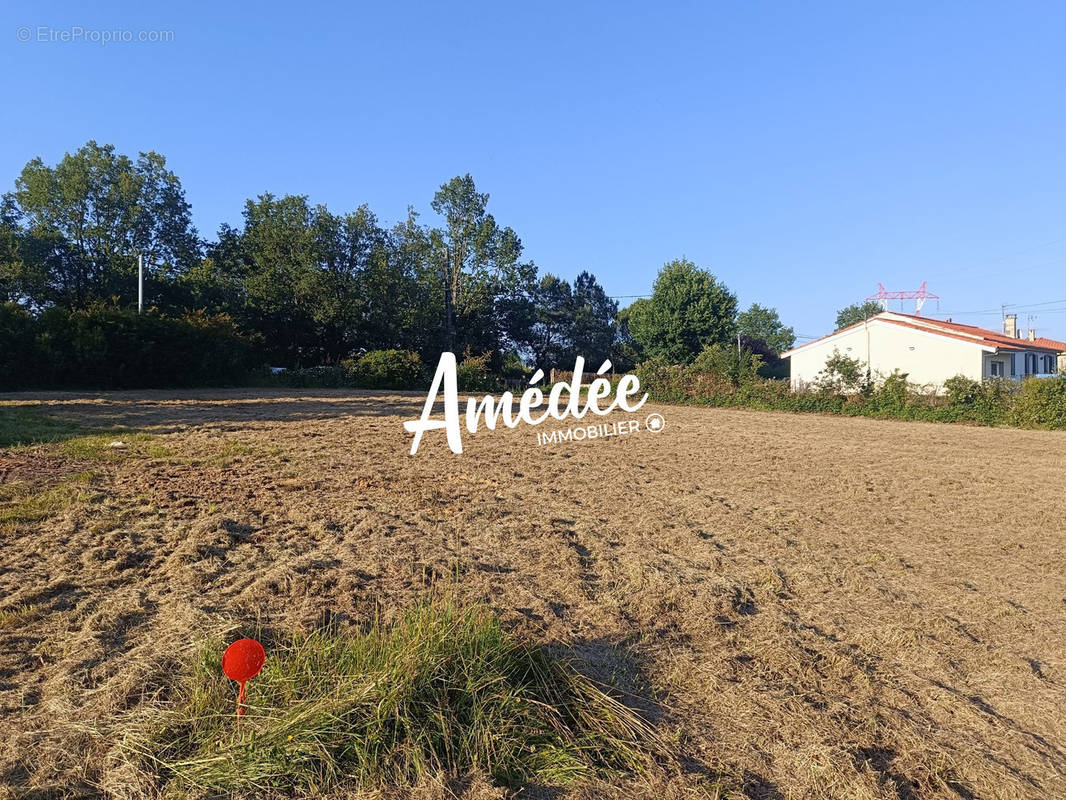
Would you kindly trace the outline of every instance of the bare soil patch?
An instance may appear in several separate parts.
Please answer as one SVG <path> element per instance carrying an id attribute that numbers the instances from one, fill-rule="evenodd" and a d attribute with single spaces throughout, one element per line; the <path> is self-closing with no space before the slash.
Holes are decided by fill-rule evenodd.
<path id="1" fill-rule="evenodd" d="M 151 435 L 137 446 L 105 453 L 60 442 L 0 452 L 0 793 L 16 796 L 151 796 L 152 787 L 132 784 L 111 755 L 113 720 L 148 699 L 166 696 L 168 671 L 209 636 L 365 622 L 412 607 L 436 581 L 488 602 L 513 629 L 583 660 L 590 673 L 625 690 L 677 742 L 682 769 L 626 787 L 576 788 L 571 796 L 730 796 L 760 798 L 1049 798 L 1066 796 L 1066 434 L 669 406 L 647 407 L 667 419 L 664 432 L 537 447 L 536 436 L 550 425 L 466 435 L 463 456 L 449 453 L 442 434 L 428 434 L 414 458 L 401 421 L 417 417 L 423 397 L 340 391 L 199 391 L 4 396 L 0 404 L 44 403 L 47 413 L 97 429 L 120 427 Z M 465 783 L 469 797 L 498 796 L 480 778 Z"/>

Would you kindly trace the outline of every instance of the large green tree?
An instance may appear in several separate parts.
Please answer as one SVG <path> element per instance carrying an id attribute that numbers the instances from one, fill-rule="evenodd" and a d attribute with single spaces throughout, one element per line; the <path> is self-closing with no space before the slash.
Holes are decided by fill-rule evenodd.
<path id="1" fill-rule="evenodd" d="M 573 285 L 550 273 L 543 275 L 530 296 L 529 315 L 526 328 L 518 332 L 514 339 L 517 349 L 530 355 L 535 366 L 546 371 L 553 367 L 569 369 L 577 356 L 582 356 L 596 367 L 611 356 L 617 333 L 617 303 L 610 298 L 591 273 L 583 271 L 577 277 Z"/>
<path id="2" fill-rule="evenodd" d="M 572 331 L 574 311 L 572 289 L 568 282 L 548 272 L 541 278 L 534 296 L 533 317 L 528 343 L 534 366 L 547 371 L 554 367 L 565 369 L 567 361 L 572 361 Z"/>
<path id="3" fill-rule="evenodd" d="M 687 259 L 680 259 L 668 263 L 661 269 L 653 286 L 652 296 L 631 306 L 627 321 L 630 335 L 645 356 L 661 358 L 673 363 L 689 363 L 708 345 L 729 341 L 735 334 L 737 297 L 710 273 Z"/>
<path id="4" fill-rule="evenodd" d="M 737 328 L 739 333 L 754 340 L 759 340 L 765 343 L 773 354 L 778 354 L 792 347 L 795 341 L 794 329 L 784 325 L 775 309 L 764 307 L 758 304 L 752 304 L 749 308 L 737 315 Z"/>
<path id="5" fill-rule="evenodd" d="M 868 300 L 861 303 L 852 304 L 838 311 L 836 319 L 836 331 L 867 319 L 879 313 L 883 310 L 880 304 L 874 301 Z"/>
<path id="6" fill-rule="evenodd" d="M 10 301 L 15 301 L 19 299 L 18 283 L 24 279 L 22 275 L 24 268 L 20 251 L 20 231 L 16 222 L 13 208 L 8 204 L 0 203 L 0 304 Z"/>
<path id="7" fill-rule="evenodd" d="M 312 206 L 306 197 L 263 195 L 246 203 L 243 229 L 234 240 L 232 231 L 221 231 L 219 247 L 211 250 L 211 259 L 217 259 L 216 269 L 200 285 L 225 291 L 232 279 L 239 281 L 243 320 L 261 335 L 273 362 L 285 365 L 303 365 L 338 361 L 360 347 L 392 345 L 395 338 L 388 330 L 401 318 L 395 304 L 412 293 L 393 286 L 387 233 L 379 226 L 373 213 L 364 206 L 349 214 L 336 215 L 322 205 Z"/>
<path id="8" fill-rule="evenodd" d="M 583 270 L 575 279 L 572 299 L 573 311 L 571 335 L 572 354 L 583 356 L 596 370 L 603 361 L 611 356 L 617 335 L 617 323 L 618 303 L 610 298 L 591 273 Z"/>
<path id="9" fill-rule="evenodd" d="M 487 209 L 489 194 L 478 192 L 471 175 L 456 176 L 439 188 L 432 201 L 432 208 L 443 220 L 445 226 L 429 231 L 429 254 L 434 266 L 443 302 L 442 325 L 444 343 L 449 350 L 483 352 L 497 349 L 503 336 L 499 319 L 495 313 L 497 300 L 517 284 L 532 283 L 535 270 L 531 264 L 521 262 L 522 243 L 512 228 L 499 226 Z"/>
<path id="10" fill-rule="evenodd" d="M 118 297 L 129 303 L 137 301 L 136 270 L 138 253 L 146 259 L 148 302 L 160 302 L 165 285 L 198 261 L 200 246 L 179 178 L 166 168 L 164 156 L 151 152 L 141 153 L 135 160 L 116 152 L 114 147 L 91 141 L 75 152 L 66 154 L 54 168 L 37 158 L 27 164 L 16 181 L 15 189 L 4 198 L 8 213 L 19 225 L 19 257 L 13 267 L 9 261 L 6 280 L 24 301 L 36 308 L 51 304 L 82 306 L 94 300 Z"/>

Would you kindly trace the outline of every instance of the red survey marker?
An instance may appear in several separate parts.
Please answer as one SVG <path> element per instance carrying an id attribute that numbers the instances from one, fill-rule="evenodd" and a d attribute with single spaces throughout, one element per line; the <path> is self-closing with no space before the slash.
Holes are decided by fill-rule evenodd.
<path id="1" fill-rule="evenodd" d="M 259 642 L 253 639 L 245 638 L 233 642 L 224 652 L 222 660 L 222 668 L 227 677 L 239 683 L 240 687 L 237 704 L 237 718 L 243 717 L 245 711 L 244 703 L 245 699 L 246 682 L 258 675 L 263 666 L 265 659 L 265 650 Z"/>

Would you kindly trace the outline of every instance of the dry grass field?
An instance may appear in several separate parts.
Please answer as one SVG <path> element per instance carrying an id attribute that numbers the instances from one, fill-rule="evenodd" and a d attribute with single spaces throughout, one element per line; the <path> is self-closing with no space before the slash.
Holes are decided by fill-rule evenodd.
<path id="1" fill-rule="evenodd" d="M 3 396 L 0 406 L 44 403 L 45 414 L 97 429 L 119 426 L 124 432 L 0 450 L 0 789 L 13 797 L 152 796 L 115 755 L 115 723 L 164 690 L 172 672 L 207 637 L 361 623 L 411 607 L 436 583 L 491 604 L 512 631 L 580 660 L 586 672 L 623 690 L 675 744 L 679 761 L 625 785 L 533 790 L 542 797 L 959 798 L 1066 798 L 1066 434 L 665 406 L 663 432 L 537 447 L 536 435 L 550 425 L 467 434 L 463 456 L 452 455 L 439 432 L 428 434 L 414 458 L 401 421 L 419 416 L 421 397 L 336 391 L 200 391 Z M 478 778 L 416 790 L 415 795 L 505 796 Z"/>

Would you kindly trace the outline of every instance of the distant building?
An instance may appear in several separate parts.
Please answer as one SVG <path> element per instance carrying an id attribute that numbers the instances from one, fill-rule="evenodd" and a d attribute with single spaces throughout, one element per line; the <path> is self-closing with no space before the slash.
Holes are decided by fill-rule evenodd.
<path id="1" fill-rule="evenodd" d="M 1066 371 L 1066 342 L 1039 337 L 1030 329 L 1026 338 L 1020 337 L 1016 315 L 1007 315 L 1004 322 L 1004 332 L 998 332 L 969 325 L 886 311 L 864 321 L 782 353 L 782 357 L 790 359 L 790 376 L 793 390 L 811 385 L 835 351 L 868 365 L 872 375 L 886 376 L 897 370 L 908 375 L 908 380 L 914 384 L 942 386 L 945 380 L 959 374 L 973 379 L 1043 377 Z"/>

